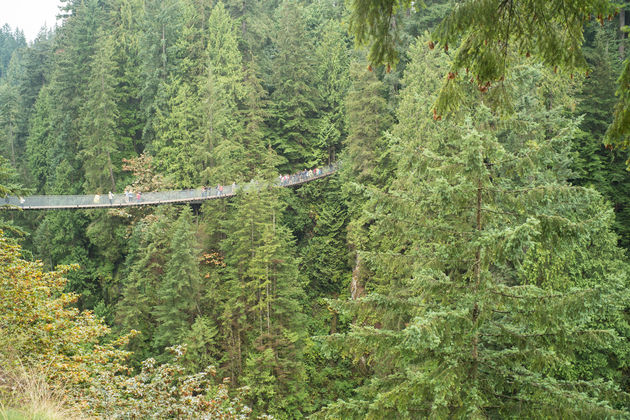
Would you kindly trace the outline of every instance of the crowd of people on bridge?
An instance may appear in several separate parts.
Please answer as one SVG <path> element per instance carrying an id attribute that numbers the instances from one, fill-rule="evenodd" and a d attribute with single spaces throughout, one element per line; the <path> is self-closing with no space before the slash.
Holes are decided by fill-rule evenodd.
<path id="1" fill-rule="evenodd" d="M 318 176 L 322 174 L 322 169 L 318 168 L 312 169 L 305 169 L 295 174 L 291 175 L 285 174 L 287 175 L 281 175 L 278 177 L 280 185 L 286 185 L 295 182 L 299 182 L 313 177 L 314 176 Z"/>
<path id="2" fill-rule="evenodd" d="M 91 200 L 93 204 L 89 205 L 90 196 L 84 196 L 72 205 L 74 207 L 110 206 L 127 204 L 132 205 L 141 203 L 148 204 L 167 202 L 187 201 L 212 197 L 232 196 L 238 188 L 243 188 L 247 190 L 251 188 L 257 188 L 259 181 L 252 179 L 247 185 L 239 186 L 234 182 L 230 185 L 225 186 L 218 183 L 216 187 L 211 187 L 203 186 L 194 190 L 171 191 L 151 193 L 144 201 L 140 191 L 134 191 L 131 187 L 127 187 L 117 200 L 115 194 L 110 190 L 107 195 L 107 201 L 103 200 L 100 192 L 93 195 Z M 281 186 L 287 186 L 301 183 L 330 172 L 329 170 L 323 170 L 320 168 L 306 169 L 291 175 L 287 174 L 278 176 L 276 185 Z M 16 197 L 20 205 L 24 205 L 26 200 L 22 197 Z M 10 196 L 4 197 L 7 205 L 10 203 Z M 41 208 L 41 204 L 33 204 Z"/>
<path id="3" fill-rule="evenodd" d="M 319 168 L 315 168 L 313 169 L 305 169 L 293 175 L 286 174 L 278 176 L 279 185 L 285 185 L 294 183 L 304 181 L 310 178 L 322 175 L 323 171 Z M 216 188 L 204 186 L 201 187 L 201 197 L 204 198 L 212 196 L 220 197 L 224 195 L 224 186 L 220 184 L 217 184 Z M 135 197 L 135 202 L 142 202 L 142 197 L 141 192 L 134 192 L 129 187 L 124 190 L 125 203 L 133 203 Z M 100 203 L 100 194 L 95 194 L 93 201 L 96 205 Z M 114 194 L 110 191 L 108 194 L 109 204 L 113 204 Z M 237 187 L 237 185 L 234 181 L 228 194 L 233 194 Z M 253 179 L 250 183 L 256 183 Z"/>

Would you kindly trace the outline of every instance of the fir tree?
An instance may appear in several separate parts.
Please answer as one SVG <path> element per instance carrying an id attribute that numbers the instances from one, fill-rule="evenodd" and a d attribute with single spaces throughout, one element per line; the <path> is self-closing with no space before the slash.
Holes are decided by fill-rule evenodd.
<path id="1" fill-rule="evenodd" d="M 382 138 L 383 130 L 387 127 L 389 120 L 386 110 L 386 102 L 383 96 L 384 86 L 373 73 L 366 70 L 367 65 L 362 63 L 353 63 L 351 69 L 352 85 L 346 98 L 348 133 L 345 144 L 349 162 L 349 169 L 352 173 L 353 178 L 363 183 L 373 176 L 377 161 L 383 153 Z"/>
<path id="2" fill-rule="evenodd" d="M 153 215 L 147 217 L 135 225 L 129 241 L 129 252 L 123 277 L 121 295 L 116 308 L 116 322 L 122 331 L 137 330 L 141 333 L 130 341 L 130 349 L 134 351 L 134 361 L 139 361 L 151 356 L 155 356 L 159 350 L 151 346 L 158 323 L 154 309 L 159 302 L 158 293 L 161 282 L 164 277 L 170 250 L 168 232 L 172 231 L 171 227 L 172 223 L 167 211 L 162 210 Z"/>
<path id="3" fill-rule="evenodd" d="M 615 324 L 628 303 L 626 267 L 611 230 L 612 213 L 595 190 L 569 186 L 565 179 L 570 175 L 567 142 L 575 131 L 575 124 L 562 118 L 562 109 L 545 107 L 545 98 L 532 95 L 545 77 L 537 68 L 522 69 L 517 76 L 520 85 L 514 86 L 517 121 L 500 122 L 486 107 L 477 105 L 455 119 L 438 124 L 426 117 L 431 105 L 433 75 L 448 64 L 435 53 L 427 55 L 421 41 L 413 50 L 395 133 L 401 141 L 392 145 L 399 162 L 397 175 L 387 191 L 369 190 L 372 201 L 366 209 L 376 214 L 368 245 L 363 252 L 372 272 L 367 296 L 346 306 L 357 317 L 353 329 L 342 339 L 357 361 L 367 365 L 368 378 L 353 400 L 337 402 L 327 414 L 346 417 L 470 417 L 554 417 L 623 415 L 625 409 L 615 382 L 582 372 L 565 372 L 565 367 L 579 360 L 582 351 L 605 356 L 610 342 L 624 343 Z M 584 243 L 598 251 L 583 253 Z"/>
<path id="4" fill-rule="evenodd" d="M 197 146 L 200 141 L 199 130 L 201 123 L 201 116 L 199 112 L 199 98 L 192 86 L 178 78 L 166 85 L 164 93 L 169 98 L 165 109 L 158 109 L 154 122 L 156 126 L 156 137 L 152 144 L 156 168 L 167 177 L 172 184 L 181 187 L 190 188 L 200 185 L 200 172 L 202 168 L 194 163 L 198 160 Z"/>
<path id="5" fill-rule="evenodd" d="M 606 130 L 612 121 L 612 112 L 615 104 L 614 89 L 615 76 L 618 72 L 615 41 L 610 28 L 601 28 L 598 24 L 592 26 L 588 32 L 588 47 L 584 47 L 592 70 L 588 77 L 583 82 L 578 96 L 579 102 L 576 112 L 583 115 L 581 127 L 582 131 L 574 140 L 574 147 L 577 154 L 573 166 L 575 173 L 572 181 L 578 185 L 593 186 L 614 204 L 616 216 L 615 221 L 615 229 L 620 236 L 620 244 L 626 248 L 630 247 L 630 233 L 628 229 L 630 218 L 630 202 L 626 201 L 630 193 L 630 176 L 627 170 L 627 152 L 620 150 L 612 150 L 611 146 L 604 143 Z"/>
<path id="6" fill-rule="evenodd" d="M 15 51 L 26 46 L 26 40 L 22 31 L 16 28 L 13 32 L 9 25 L 5 23 L 0 29 L 0 79 L 6 79 L 10 61 Z"/>
<path id="7" fill-rule="evenodd" d="M 17 139 L 18 129 L 17 125 L 18 113 L 18 100 L 16 87 L 6 82 L 0 82 L 0 144 L 2 144 L 3 155 L 9 156 L 11 162 L 14 167 L 16 166 L 17 148 Z"/>
<path id="8" fill-rule="evenodd" d="M 288 163 L 282 166 L 282 170 L 293 171 L 303 166 L 312 167 L 317 161 L 316 141 L 319 130 L 318 124 L 319 94 L 316 88 L 316 70 L 312 44 L 309 40 L 302 7 L 298 4 L 283 2 L 276 12 L 277 25 L 274 29 L 273 41 L 276 50 L 272 62 L 271 87 L 271 106 L 269 123 L 272 145 L 279 155 L 287 159 Z"/>
<path id="9" fill-rule="evenodd" d="M 81 138 L 79 142 L 86 180 L 85 185 L 85 191 L 102 193 L 116 190 L 115 169 L 113 158 L 119 149 L 118 143 L 117 124 L 118 115 L 114 92 L 115 84 L 112 70 L 113 66 L 113 45 L 111 39 L 101 34 L 96 54 L 92 63 L 90 80 L 87 89 L 87 101 L 82 109 L 83 119 Z"/>
<path id="10" fill-rule="evenodd" d="M 337 155 L 341 148 L 342 139 L 346 137 L 345 115 L 344 100 L 350 84 L 348 73 L 350 60 L 347 37 L 336 20 L 330 20 L 319 29 L 323 34 L 322 40 L 316 48 L 316 58 L 318 65 L 318 90 L 321 96 L 321 106 L 319 110 L 321 116 L 317 147 L 320 151 L 320 162 L 330 163 L 336 160 Z"/>
<path id="11" fill-rule="evenodd" d="M 308 281 L 308 292 L 313 296 L 320 294 L 324 296 L 334 296 L 342 293 L 349 277 L 348 255 L 346 235 L 348 212 L 341 193 L 338 179 L 331 179 L 324 186 L 320 184 L 319 188 L 324 187 L 325 193 L 320 195 L 319 200 L 315 200 L 315 225 L 313 229 L 312 236 L 304 250 L 303 267 L 301 272 Z"/>
<path id="12" fill-rule="evenodd" d="M 237 30 L 223 3 L 219 2 L 213 8 L 208 21 L 209 37 L 205 58 L 207 60 L 206 75 L 201 81 L 200 89 L 203 93 L 201 111 L 203 118 L 201 133 L 202 137 L 196 148 L 196 154 L 199 167 L 204 170 L 203 181 L 207 183 L 216 181 L 229 182 L 230 180 L 220 178 L 227 170 L 242 174 L 243 170 L 238 168 L 238 164 L 243 161 L 245 151 L 243 143 L 243 123 L 239 110 L 245 91 L 242 57 L 238 47 Z M 219 170 L 213 168 L 220 165 Z"/>
<path id="13" fill-rule="evenodd" d="M 221 243 L 226 265 L 219 280 L 221 293 L 212 293 L 222 300 L 220 319 L 225 351 L 228 356 L 228 372 L 239 382 L 250 386 L 250 398 L 256 412 L 280 413 L 284 416 L 298 416 L 304 401 L 304 369 L 301 359 L 303 333 L 299 329 L 301 318 L 299 302 L 303 292 L 297 281 L 296 261 L 291 251 L 292 241 L 289 232 L 279 223 L 281 204 L 274 190 L 267 188 L 253 188 L 238 197 L 231 205 L 231 212 L 223 227 L 225 238 Z M 272 402 L 274 395 L 283 395 L 283 400 Z"/>
<path id="14" fill-rule="evenodd" d="M 174 44 L 180 35 L 183 23 L 181 5 L 181 0 L 151 0 L 146 2 L 144 18 L 141 22 L 142 34 L 139 41 L 139 49 L 141 65 L 141 76 L 143 83 L 140 95 L 140 106 L 144 115 L 144 125 L 142 129 L 142 136 L 144 144 L 151 145 L 160 130 L 160 126 L 157 120 L 157 111 L 166 112 L 169 97 L 166 91 L 167 84 L 175 74 L 175 51 Z"/>
<path id="15" fill-rule="evenodd" d="M 142 153 L 145 147 L 142 136 L 142 130 L 146 123 L 141 104 L 141 93 L 145 82 L 142 77 L 141 46 L 143 23 L 146 19 L 144 2 L 137 0 L 116 0 L 112 5 L 110 16 L 112 31 L 113 52 L 112 57 L 114 64 L 112 69 L 116 83 L 115 94 L 118 116 L 119 151 L 126 157 Z"/>
<path id="16" fill-rule="evenodd" d="M 200 276 L 193 227 L 192 212 L 189 207 L 184 207 L 173 227 L 169 248 L 169 256 L 165 266 L 165 271 L 157 290 L 158 302 L 154 309 L 154 315 L 158 324 L 153 338 L 155 346 L 161 349 L 178 343 L 191 324 L 195 314 L 199 313 Z"/>

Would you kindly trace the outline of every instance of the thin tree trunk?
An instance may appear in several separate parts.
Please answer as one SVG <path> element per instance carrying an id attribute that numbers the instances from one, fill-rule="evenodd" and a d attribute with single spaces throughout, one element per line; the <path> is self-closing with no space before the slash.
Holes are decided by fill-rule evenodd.
<path id="1" fill-rule="evenodd" d="M 263 325 L 263 317 L 262 310 L 260 309 L 258 310 L 259 318 L 259 337 L 262 341 Z M 257 290 L 258 298 L 258 307 L 261 308 L 262 304 L 262 288 L 260 284 L 259 283 L 258 292 Z"/>
<path id="2" fill-rule="evenodd" d="M 357 251 L 355 259 L 355 264 L 352 273 L 352 278 L 350 287 L 351 295 L 352 300 L 356 300 L 364 295 L 365 288 L 360 279 L 361 265 L 362 264 L 359 253 Z"/>
<path id="3" fill-rule="evenodd" d="M 267 265 L 267 278 L 266 291 L 267 297 L 266 295 L 267 300 L 266 302 L 267 310 L 267 332 L 270 337 L 270 331 L 270 293 L 271 295 L 270 289 L 270 285 L 269 270 Z"/>
<path id="4" fill-rule="evenodd" d="M 337 329 L 338 319 L 338 313 L 333 311 L 332 315 L 330 331 L 330 334 L 335 334 Z"/>
<path id="5" fill-rule="evenodd" d="M 479 178 L 476 196 L 476 229 L 479 233 L 482 228 L 481 214 L 482 200 L 482 183 L 481 178 Z M 481 270 L 481 246 L 478 246 L 475 255 L 475 265 L 474 272 L 475 276 L 474 293 L 476 295 L 480 286 Z M 472 339 L 472 350 L 471 354 L 473 362 L 472 371 L 473 380 L 477 376 L 478 358 L 478 332 L 474 332 Z M 472 314 L 472 320 L 473 328 L 476 328 L 476 324 L 478 319 L 479 311 L 478 301 L 476 300 L 473 307 Z"/>
<path id="6" fill-rule="evenodd" d="M 622 7 L 619 12 L 619 20 L 620 36 L 619 51 L 620 59 L 623 60 L 625 59 L 624 40 L 625 36 L 625 32 L 622 30 L 625 25 L 625 11 Z"/>
<path id="7" fill-rule="evenodd" d="M 11 144 L 11 159 L 13 167 L 16 167 L 15 148 L 14 144 L 15 142 L 13 131 L 13 126 L 10 122 L 9 127 L 9 133 Z"/>
<path id="8" fill-rule="evenodd" d="M 238 365 L 238 375 L 240 376 L 242 372 L 242 358 L 241 339 L 240 334 L 239 332 L 236 336 L 238 352 L 238 361 L 237 359 Z"/>
<path id="9" fill-rule="evenodd" d="M 231 358 L 230 356 L 231 363 L 229 363 L 230 366 L 231 380 L 233 384 L 235 381 L 236 376 L 233 350 L 230 350 L 229 353 L 231 353 Z M 232 344 L 231 348 L 234 349 L 236 347 L 235 344 L 234 326 L 232 324 L 231 329 L 231 334 Z"/>
<path id="10" fill-rule="evenodd" d="M 165 41 L 165 26 L 166 25 L 162 24 L 162 36 L 161 40 L 162 46 L 162 56 L 163 72 L 164 72 L 163 76 L 166 77 L 166 62 Z"/>
<path id="11" fill-rule="evenodd" d="M 112 185 L 112 191 L 115 191 L 115 181 L 111 159 L 110 153 L 111 152 L 107 151 L 107 155 L 109 172 L 110 178 Z"/>

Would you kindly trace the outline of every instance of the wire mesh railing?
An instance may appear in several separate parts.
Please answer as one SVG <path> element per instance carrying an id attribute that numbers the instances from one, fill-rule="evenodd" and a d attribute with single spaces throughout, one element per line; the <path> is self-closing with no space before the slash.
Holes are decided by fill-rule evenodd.
<path id="1" fill-rule="evenodd" d="M 230 185 L 218 185 L 214 187 L 200 187 L 195 189 L 155 192 L 127 191 L 123 193 L 109 194 L 77 195 L 37 195 L 22 197 L 8 196 L 0 200 L 0 208 L 7 209 L 39 210 L 46 209 L 66 209 L 122 207 L 176 203 L 190 203 L 213 199 L 220 199 L 233 196 L 240 190 L 247 191 L 251 189 L 261 188 L 262 184 L 258 184 L 255 180 L 241 185 L 234 183 Z M 281 175 L 274 182 L 275 187 L 288 187 L 308 182 L 331 175 L 337 170 L 338 166 L 336 163 L 324 167 L 306 170 L 290 175 Z"/>

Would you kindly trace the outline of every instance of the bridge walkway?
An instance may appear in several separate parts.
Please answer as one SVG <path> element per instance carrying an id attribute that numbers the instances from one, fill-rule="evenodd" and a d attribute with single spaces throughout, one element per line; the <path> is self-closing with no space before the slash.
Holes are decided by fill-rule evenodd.
<path id="1" fill-rule="evenodd" d="M 141 193 L 139 198 L 135 192 L 128 194 L 114 194 L 113 199 L 109 199 L 108 194 L 80 195 L 36 195 L 23 197 L 9 196 L 3 201 L 0 197 L 0 209 L 11 210 L 81 209 L 92 208 L 114 208 L 181 203 L 200 203 L 206 200 L 217 199 L 222 199 L 234 196 L 241 189 L 246 191 L 252 188 L 258 188 L 258 184 L 250 182 L 243 185 L 234 184 L 223 186 L 221 191 L 216 187 L 203 189 L 199 188 L 174 191 L 150 192 Z M 291 175 L 279 177 L 273 184 L 277 187 L 290 187 L 317 180 L 334 174 L 338 167 L 336 163 L 319 169 L 304 171 Z"/>

